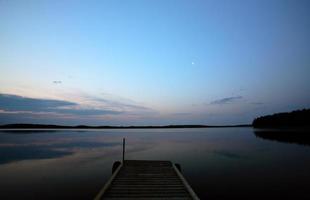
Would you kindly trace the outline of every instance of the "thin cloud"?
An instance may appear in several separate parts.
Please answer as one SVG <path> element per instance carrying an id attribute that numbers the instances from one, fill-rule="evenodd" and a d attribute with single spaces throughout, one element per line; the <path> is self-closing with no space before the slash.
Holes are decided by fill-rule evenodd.
<path id="1" fill-rule="evenodd" d="M 6 111 L 27 111 L 42 112 L 52 110 L 56 108 L 68 106 L 75 106 L 79 104 L 77 104 L 72 102 L 60 100 L 42 99 L 38 99 L 25 97 L 14 95 L 4 94 L 0 94 L 0 109 Z"/>
<path id="2" fill-rule="evenodd" d="M 234 102 L 243 98 L 242 96 L 231 96 L 233 97 L 228 97 L 220 99 L 215 100 L 211 102 L 210 103 L 210 104 L 217 105 L 221 105 L 230 103 Z"/>
<path id="3" fill-rule="evenodd" d="M 103 99 L 96 99 L 98 100 L 106 103 L 112 106 L 120 108 L 128 108 L 142 110 L 149 110 L 149 108 L 142 106 L 136 105 L 125 103 L 120 102 L 111 100 Z"/>
<path id="4" fill-rule="evenodd" d="M 185 112 L 181 112 L 177 113 L 172 113 L 172 115 L 179 116 L 187 116 L 192 114 L 193 113 Z"/>
<path id="5" fill-rule="evenodd" d="M 266 103 L 260 102 L 253 102 L 250 104 L 255 105 L 264 105 Z"/>
<path id="6" fill-rule="evenodd" d="M 124 102 L 121 99 L 120 101 L 112 99 L 103 98 L 90 96 L 86 96 L 86 99 L 89 99 L 94 102 L 98 104 L 100 104 L 106 107 L 110 108 L 114 110 L 120 110 L 127 113 L 127 114 L 142 113 L 146 114 L 147 113 L 157 113 L 153 109 L 143 106 L 135 104 L 132 101 L 128 100 L 126 100 L 130 102 Z"/>
<path id="7" fill-rule="evenodd" d="M 116 114 L 120 114 L 124 112 L 118 111 L 109 110 L 95 109 L 57 109 L 57 111 L 55 110 L 57 113 L 67 114 L 78 115 L 103 115 Z"/>
<path id="8" fill-rule="evenodd" d="M 81 115 L 98 115 L 119 114 L 123 112 L 106 109 L 91 109 L 87 108 L 87 109 L 78 107 L 81 106 L 76 103 L 68 101 L 61 100 L 41 99 L 30 98 L 14 95 L 0 94 L 0 110 L 3 112 L 10 112 L 8 113 L 16 112 L 16 114 L 23 112 L 40 113 L 54 113 L 58 114 Z"/>

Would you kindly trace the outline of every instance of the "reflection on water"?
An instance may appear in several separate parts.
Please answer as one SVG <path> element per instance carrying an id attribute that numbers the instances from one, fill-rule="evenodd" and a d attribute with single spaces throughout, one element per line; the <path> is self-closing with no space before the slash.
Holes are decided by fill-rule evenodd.
<path id="1" fill-rule="evenodd" d="M 306 145 L 310 145 L 310 130 L 306 129 L 296 130 L 282 130 L 276 129 L 272 130 L 256 129 L 255 131 L 255 135 L 258 137 L 269 140 L 272 140 L 280 142 L 292 143 Z"/>
<path id="2" fill-rule="evenodd" d="M 94 142 L 96 141 L 90 142 L 78 141 L 78 142 L 46 144 L 35 143 L 25 144 L 0 144 L 0 164 L 14 161 L 32 159 L 41 159 L 54 158 L 69 155 L 73 153 L 72 149 L 76 147 L 80 148 L 97 148 L 107 146 L 105 147 L 119 145 L 119 143 L 113 142 L 108 143 L 100 142 Z"/>
<path id="3" fill-rule="evenodd" d="M 59 157 L 72 154 L 71 153 L 71 152 L 49 149 L 49 148 L 33 146 L 18 146 L 11 145 L 7 146 L 0 146 L 0 164 L 1 164 L 14 161 L 32 159 L 43 159 Z"/>
<path id="4" fill-rule="evenodd" d="M 220 156 L 222 156 L 233 159 L 245 159 L 246 157 L 233 153 L 226 151 L 214 151 L 214 153 Z"/>
<path id="5" fill-rule="evenodd" d="M 310 147 L 303 145 L 292 145 L 288 143 L 279 143 L 268 140 L 263 140 L 257 137 L 265 138 L 251 128 L 211 128 L 207 129 L 183 129 L 95 130 L 84 131 L 70 130 L 64 130 L 37 132 L 0 132 L 0 199 L 92 199 L 110 176 L 113 162 L 121 159 L 121 140 L 125 136 L 127 140 L 126 153 L 126 159 L 138 159 L 169 160 L 181 164 L 183 173 L 199 196 L 203 199 L 268 199 L 273 198 L 310 199 L 308 191 L 308 182 L 310 178 Z"/>

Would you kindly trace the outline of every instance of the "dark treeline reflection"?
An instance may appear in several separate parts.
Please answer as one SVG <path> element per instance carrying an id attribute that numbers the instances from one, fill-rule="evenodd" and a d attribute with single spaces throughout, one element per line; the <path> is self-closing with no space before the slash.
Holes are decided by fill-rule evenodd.
<path id="1" fill-rule="evenodd" d="M 308 129 L 291 130 L 279 129 L 273 129 L 275 130 L 269 129 L 271 130 L 256 129 L 255 131 L 254 129 L 255 136 L 257 136 L 259 138 L 281 142 L 298 144 L 310 146 L 310 130 Z"/>

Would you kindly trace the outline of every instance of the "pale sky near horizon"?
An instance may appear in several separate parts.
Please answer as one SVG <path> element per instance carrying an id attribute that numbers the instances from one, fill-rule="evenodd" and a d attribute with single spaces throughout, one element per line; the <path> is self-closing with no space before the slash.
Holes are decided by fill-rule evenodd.
<path id="1" fill-rule="evenodd" d="M 251 123 L 254 118 L 261 115 L 288 111 L 310 107 L 310 11 L 310 0 L 238 0 L 230 1 L 154 0 L 110 1 L 36 0 L 23 1 L 11 0 L 0 0 L 0 124 L 13 123 L 36 123 L 110 125 L 154 125 L 177 124 L 208 124 L 213 125 Z"/>

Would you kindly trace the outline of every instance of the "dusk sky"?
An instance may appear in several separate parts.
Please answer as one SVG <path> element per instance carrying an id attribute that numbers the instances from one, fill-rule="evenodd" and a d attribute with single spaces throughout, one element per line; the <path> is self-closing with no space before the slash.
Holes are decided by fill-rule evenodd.
<path id="1" fill-rule="evenodd" d="M 212 1 L 178 0 L 81 1 L 73 0 L 19 0 L 0 0 L 0 124 L 15 123 L 34 123 L 74 125 L 78 124 L 97 125 L 156 125 L 179 124 L 197 124 L 218 125 L 251 123 L 255 117 L 276 112 L 283 112 L 310 107 L 310 0 L 254 0 L 216 0 Z"/>

